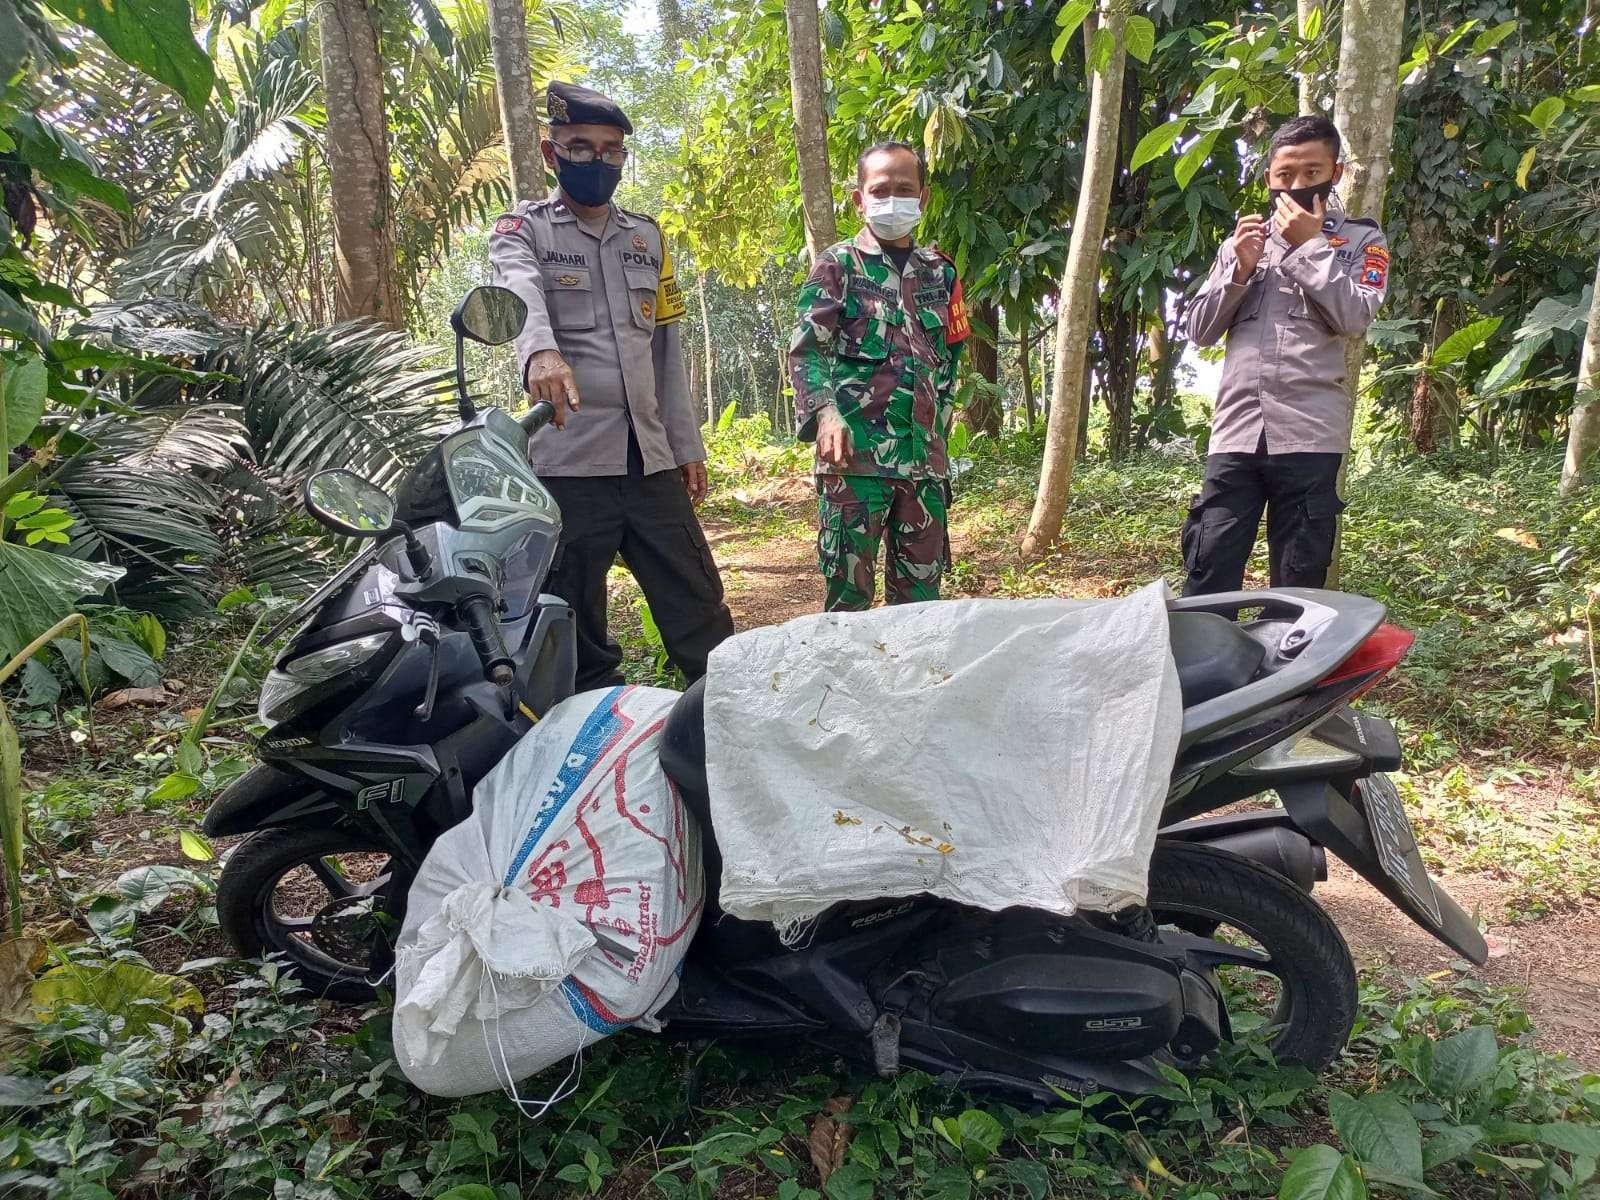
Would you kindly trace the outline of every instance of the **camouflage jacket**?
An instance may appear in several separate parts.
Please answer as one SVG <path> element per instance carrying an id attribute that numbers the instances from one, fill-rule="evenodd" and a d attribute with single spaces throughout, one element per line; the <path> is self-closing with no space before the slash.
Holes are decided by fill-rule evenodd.
<path id="1" fill-rule="evenodd" d="M 788 356 L 799 439 L 814 442 L 818 410 L 834 404 L 852 434 L 852 455 L 841 467 L 817 461 L 816 473 L 913 479 L 945 477 L 947 470 L 945 438 L 949 428 L 960 350 L 970 332 L 956 269 L 934 248 L 915 247 L 902 277 L 868 228 L 850 242 L 838 243 L 820 256 L 800 293 L 796 326 Z"/>

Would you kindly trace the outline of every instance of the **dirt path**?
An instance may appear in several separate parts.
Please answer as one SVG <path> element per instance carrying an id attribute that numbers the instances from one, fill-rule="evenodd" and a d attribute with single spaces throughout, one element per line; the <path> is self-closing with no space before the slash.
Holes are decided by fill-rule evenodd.
<path id="1" fill-rule="evenodd" d="M 1536 1041 L 1545 1048 L 1560 1051 L 1591 1067 L 1600 1067 L 1600 907 L 1558 913 L 1534 924 L 1502 924 L 1508 886 L 1484 875 L 1445 875 L 1441 882 L 1469 913 L 1480 913 L 1488 920 L 1493 956 L 1487 966 L 1469 971 L 1472 978 L 1522 989 L 1538 1030 Z M 723 573 L 735 625 L 742 630 L 818 611 L 823 600 L 812 535 L 805 528 L 810 506 L 796 503 L 773 513 L 782 531 L 778 536 L 711 516 L 704 526 Z M 1457 956 L 1425 934 L 1343 864 L 1331 860 L 1329 882 L 1318 887 L 1317 896 L 1339 924 L 1361 966 L 1401 976 L 1424 977 L 1450 971 Z M 1099 577 L 1083 581 L 1083 595 L 1108 594 Z M 957 560 L 974 550 L 957 529 L 953 548 Z"/>

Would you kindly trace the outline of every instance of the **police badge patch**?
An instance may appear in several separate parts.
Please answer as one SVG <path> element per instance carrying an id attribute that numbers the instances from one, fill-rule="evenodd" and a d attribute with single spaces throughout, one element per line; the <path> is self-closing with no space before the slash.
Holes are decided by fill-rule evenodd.
<path id="1" fill-rule="evenodd" d="M 523 220 L 518 216 L 501 216 L 495 223 L 493 232 L 497 234 L 509 234 L 518 231 Z"/>
<path id="2" fill-rule="evenodd" d="M 632 241 L 633 247 L 638 251 L 643 252 L 647 252 L 649 247 L 643 236 L 639 234 L 634 234 Z"/>
<path id="3" fill-rule="evenodd" d="M 653 317 L 655 313 L 655 305 L 651 299 L 646 298 L 640 301 L 640 309 L 641 315 L 648 319 Z"/>

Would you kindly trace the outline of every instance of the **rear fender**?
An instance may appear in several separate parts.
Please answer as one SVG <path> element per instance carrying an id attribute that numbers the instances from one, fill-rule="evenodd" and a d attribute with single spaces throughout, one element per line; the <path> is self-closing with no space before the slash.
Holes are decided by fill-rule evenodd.
<path id="1" fill-rule="evenodd" d="M 1433 888 L 1439 911 L 1438 920 L 1384 871 L 1364 814 L 1339 789 L 1323 780 L 1280 785 L 1277 790 L 1295 827 L 1316 842 L 1328 848 L 1423 929 L 1467 959 L 1479 965 L 1487 961 L 1487 946 L 1474 920 L 1433 880 Z"/>

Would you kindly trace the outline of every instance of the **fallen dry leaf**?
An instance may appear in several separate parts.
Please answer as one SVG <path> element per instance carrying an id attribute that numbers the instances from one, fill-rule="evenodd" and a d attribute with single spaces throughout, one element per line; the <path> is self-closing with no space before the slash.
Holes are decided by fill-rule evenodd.
<path id="1" fill-rule="evenodd" d="M 173 698 L 162 685 L 152 687 L 136 688 L 125 688 L 109 693 L 94 705 L 98 709 L 109 711 L 137 705 L 163 705 Z"/>
<path id="2" fill-rule="evenodd" d="M 183 710 L 182 715 L 189 724 L 193 725 L 202 715 L 204 711 L 203 707 L 198 706 Z"/>
<path id="3" fill-rule="evenodd" d="M 44 941 L 37 937 L 25 936 L 0 942 L 0 1021 L 17 1022 L 32 1019 L 32 988 L 35 974 L 48 957 Z"/>
<path id="4" fill-rule="evenodd" d="M 1540 544 L 1537 538 L 1529 531 L 1513 527 L 1504 527 L 1495 530 L 1495 536 L 1522 546 L 1529 549 L 1540 549 Z"/>
<path id="5" fill-rule="evenodd" d="M 1485 941 L 1487 946 L 1488 958 L 1493 959 L 1502 958 L 1509 955 L 1513 944 L 1511 938 L 1500 935 L 1490 933 L 1485 935 Z"/>
<path id="6" fill-rule="evenodd" d="M 821 1185 L 825 1188 L 829 1177 L 842 1165 L 854 1129 L 833 1119 L 852 1107 L 853 1101 L 847 1097 L 836 1097 L 827 1102 L 822 1113 L 814 1119 L 808 1139 L 808 1148 L 811 1161 L 818 1174 Z"/>

